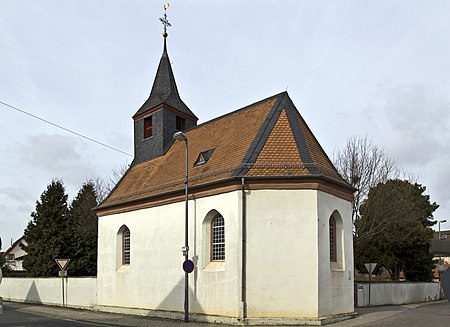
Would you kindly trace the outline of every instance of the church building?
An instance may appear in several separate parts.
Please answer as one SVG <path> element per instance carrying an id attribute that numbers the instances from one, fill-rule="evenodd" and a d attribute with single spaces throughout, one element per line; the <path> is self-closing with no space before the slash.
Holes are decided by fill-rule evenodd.
<path id="1" fill-rule="evenodd" d="M 171 66 L 166 45 L 167 33 L 164 33 L 163 51 L 149 97 L 134 115 L 134 159 L 129 169 L 109 195 L 96 209 L 99 218 L 97 304 L 102 310 L 181 319 L 188 310 L 189 320 L 243 324 L 321 325 L 354 315 L 353 290 L 353 255 L 351 207 L 353 188 L 342 179 L 286 92 L 280 93 L 198 125 L 196 115 L 181 99 Z M 182 267 L 187 258 L 194 263 L 193 271 L 186 274 Z"/>

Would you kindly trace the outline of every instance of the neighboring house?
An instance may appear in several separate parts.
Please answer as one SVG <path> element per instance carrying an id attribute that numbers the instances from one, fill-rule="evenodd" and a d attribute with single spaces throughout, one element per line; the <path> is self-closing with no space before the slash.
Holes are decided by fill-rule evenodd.
<path id="1" fill-rule="evenodd" d="M 431 251 L 435 254 L 434 260 L 437 261 L 439 260 L 439 254 L 441 254 L 442 265 L 443 264 L 450 264 L 450 230 L 445 230 L 438 232 L 439 231 L 434 231 L 434 235 L 432 245 Z M 440 236 L 440 241 L 442 242 L 438 248 L 435 248 L 433 245 L 437 245 L 437 241 L 439 240 L 439 234 Z M 442 253 L 438 253 L 435 251 L 442 251 Z"/>
<path id="2" fill-rule="evenodd" d="M 21 245 L 27 245 L 27 243 L 24 238 L 23 236 L 17 240 L 13 243 L 11 245 L 4 253 L 3 256 L 5 257 L 6 261 L 6 265 L 14 272 L 23 272 L 26 270 L 24 270 L 22 265 L 24 257 L 28 254 L 23 250 L 22 251 Z"/>
<path id="3" fill-rule="evenodd" d="M 149 98 L 133 117 L 135 156 L 132 165 L 103 203 L 96 208 L 99 218 L 97 304 L 103 309 L 122 312 L 139 312 L 146 315 L 181 318 L 184 309 L 185 275 L 182 269 L 185 234 L 185 141 L 173 141 L 173 133 L 183 130 L 188 141 L 188 170 L 189 258 L 195 262 L 195 271 L 189 275 L 189 311 L 193 319 L 234 323 L 298 324 L 306 322 L 316 324 L 352 315 L 354 311 L 353 294 L 353 262 L 351 205 L 353 188 L 343 181 L 286 92 L 275 95 L 197 126 L 197 118 L 180 98 L 168 55 L 165 36 L 163 52 Z"/>
<path id="4" fill-rule="evenodd" d="M 438 264 L 441 264 L 446 272 L 450 264 L 450 230 L 444 230 L 439 232 L 437 231 L 434 232 L 434 235 L 431 248 L 431 251 L 434 255 L 433 261 L 435 262 L 436 267 L 433 271 L 435 281 L 439 280 Z M 439 245 L 439 234 L 440 236 L 440 243 Z"/>

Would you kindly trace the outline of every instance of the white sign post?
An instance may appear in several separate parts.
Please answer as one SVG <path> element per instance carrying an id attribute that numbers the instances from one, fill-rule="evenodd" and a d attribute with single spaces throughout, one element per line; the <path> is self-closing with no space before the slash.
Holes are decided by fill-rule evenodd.
<path id="1" fill-rule="evenodd" d="M 370 308 L 371 304 L 371 276 L 377 265 L 377 263 L 365 263 L 365 266 L 369 274 L 369 298 L 368 305 Z"/>
<path id="2" fill-rule="evenodd" d="M 70 259 L 55 259 L 56 262 L 61 271 L 60 270 L 59 275 L 62 279 L 62 304 L 64 308 L 65 306 L 65 301 L 64 282 L 64 278 L 67 278 L 67 273 L 66 269 L 70 261 Z"/>

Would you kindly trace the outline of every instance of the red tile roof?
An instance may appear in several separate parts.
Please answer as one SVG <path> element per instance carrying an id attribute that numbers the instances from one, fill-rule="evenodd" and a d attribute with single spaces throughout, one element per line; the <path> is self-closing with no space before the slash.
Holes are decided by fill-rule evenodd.
<path id="1" fill-rule="evenodd" d="M 340 176 L 293 104 L 287 93 L 284 92 L 195 127 L 185 133 L 189 144 L 189 188 L 193 189 L 212 183 L 219 183 L 243 177 L 258 178 L 287 178 L 320 178 L 339 186 L 351 194 L 353 190 Z M 185 142 L 175 141 L 164 156 L 131 167 L 108 197 L 97 209 L 100 214 L 103 209 L 119 206 L 130 205 L 130 210 L 136 201 L 150 201 L 154 198 L 184 189 L 185 162 Z M 200 153 L 214 148 L 211 158 L 204 164 L 193 166 Z"/>

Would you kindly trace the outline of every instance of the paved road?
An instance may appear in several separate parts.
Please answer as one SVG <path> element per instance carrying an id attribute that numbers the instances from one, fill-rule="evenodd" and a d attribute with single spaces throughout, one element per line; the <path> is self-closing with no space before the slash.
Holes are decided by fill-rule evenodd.
<path id="1" fill-rule="evenodd" d="M 45 326 L 52 327 L 62 326 L 71 327 L 86 326 L 85 324 L 73 321 L 66 319 L 61 319 L 39 315 L 7 309 L 4 313 L 4 315 L 0 317 L 0 326 L 9 326 L 26 327 L 30 326 L 37 327 Z"/>
<path id="2" fill-rule="evenodd" d="M 373 327 L 389 326 L 398 327 L 450 327 L 450 303 L 447 301 L 440 301 L 431 303 L 396 306 L 388 306 L 369 308 L 358 308 L 357 311 L 359 315 L 357 318 L 330 325 L 333 327 L 352 327 L 356 326 Z"/>
<path id="3" fill-rule="evenodd" d="M 134 327 L 182 327 L 187 325 L 180 321 L 121 315 L 92 311 L 69 309 L 54 307 L 9 303 L 4 303 L 4 313 L 0 318 L 0 327 L 74 327 L 99 326 L 106 327 L 110 326 L 119 327 L 123 326 Z M 353 327 L 357 326 L 368 327 L 420 327 L 424 326 L 443 327 L 450 327 L 450 302 L 444 301 L 427 304 L 382 307 L 357 309 L 359 314 L 357 318 L 329 325 L 331 327 Z M 219 325 L 191 322 L 188 327 L 216 327 Z"/>
<path id="4" fill-rule="evenodd" d="M 71 309 L 58 307 L 35 305 L 30 305 L 18 303 L 4 302 L 4 313 L 0 318 L 0 327 L 84 327 L 88 326 L 115 327 L 185 327 L 184 322 L 165 319 L 160 319 L 108 313 L 95 311 Z M 217 327 L 217 325 L 196 323 L 189 323 L 189 327 Z"/>

